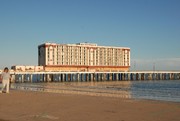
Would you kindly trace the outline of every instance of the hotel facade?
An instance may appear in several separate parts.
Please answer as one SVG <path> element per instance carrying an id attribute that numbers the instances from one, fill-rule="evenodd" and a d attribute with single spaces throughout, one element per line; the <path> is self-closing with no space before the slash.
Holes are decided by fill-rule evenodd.
<path id="1" fill-rule="evenodd" d="M 121 71 L 129 71 L 130 65 L 130 48 L 126 47 L 122 47 L 102 46 L 98 46 L 97 44 L 89 43 L 66 44 L 47 43 L 38 46 L 38 64 L 39 66 L 43 66 L 45 71 L 75 71 L 82 72 L 80 71 L 86 72 L 84 71 L 91 72 L 97 72 L 101 71 L 103 72 L 110 71 L 114 72 Z"/>

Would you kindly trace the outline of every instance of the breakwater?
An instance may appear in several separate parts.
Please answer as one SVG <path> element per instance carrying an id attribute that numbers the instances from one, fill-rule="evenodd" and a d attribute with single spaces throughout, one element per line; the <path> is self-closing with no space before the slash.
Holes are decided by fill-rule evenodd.
<path id="1" fill-rule="evenodd" d="M 11 73 L 12 77 L 12 82 L 20 83 L 23 82 L 85 82 L 98 81 L 125 81 L 150 80 L 180 80 L 180 72 L 168 71 L 144 71 L 140 72 L 17 72 Z"/>

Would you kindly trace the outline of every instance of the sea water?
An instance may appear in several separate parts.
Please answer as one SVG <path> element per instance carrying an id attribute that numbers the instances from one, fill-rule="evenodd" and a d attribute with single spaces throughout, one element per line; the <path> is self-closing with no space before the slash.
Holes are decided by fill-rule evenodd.
<path id="1" fill-rule="evenodd" d="M 149 81 L 116 81 L 96 82 L 60 82 L 40 83 L 16 83 L 11 85 L 11 88 L 16 89 L 24 90 L 39 91 L 57 93 L 70 93 L 81 94 L 90 95 L 103 96 L 120 97 L 138 99 L 143 99 L 160 100 L 165 101 L 180 102 L 180 80 L 162 80 L 154 81 L 147 80 Z"/>
<path id="2" fill-rule="evenodd" d="M 180 102 L 180 80 L 163 80 L 159 81 L 159 80 L 157 81 L 140 81 L 132 82 L 130 91 L 131 91 L 132 98 L 144 99 L 161 100 L 167 101 Z"/>

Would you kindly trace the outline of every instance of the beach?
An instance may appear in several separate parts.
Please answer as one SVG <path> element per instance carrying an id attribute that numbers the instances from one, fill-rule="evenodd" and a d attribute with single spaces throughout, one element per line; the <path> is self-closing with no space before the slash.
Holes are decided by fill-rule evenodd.
<path id="1" fill-rule="evenodd" d="M 0 121 L 180 121 L 179 113 L 180 115 L 180 103 L 170 102 L 164 101 L 142 100 L 114 97 L 92 96 L 85 95 L 69 94 L 53 93 L 45 92 L 25 91 L 11 90 L 9 94 L 3 93 L 0 94 Z"/>

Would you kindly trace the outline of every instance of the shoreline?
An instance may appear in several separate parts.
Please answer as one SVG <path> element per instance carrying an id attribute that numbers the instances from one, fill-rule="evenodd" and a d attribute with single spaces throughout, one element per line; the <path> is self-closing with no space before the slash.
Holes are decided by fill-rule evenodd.
<path id="1" fill-rule="evenodd" d="M 141 101 L 150 101 L 157 102 L 155 101 L 159 102 L 176 103 L 180 103 L 180 102 L 174 101 L 165 100 L 153 99 L 138 98 L 134 98 L 129 96 L 122 95 L 118 96 L 117 95 L 109 94 L 103 93 L 105 94 L 91 93 L 92 92 L 86 93 L 87 92 L 83 93 L 85 92 L 71 91 L 72 90 L 68 91 L 63 91 L 65 90 L 57 91 L 49 90 L 45 91 L 43 90 L 39 90 L 23 89 L 11 89 L 11 91 L 19 91 L 28 92 L 32 92 L 36 93 L 34 92 L 45 93 L 52 93 L 56 94 L 69 95 L 79 95 L 84 96 L 97 97 L 101 97 L 112 98 L 116 98 L 128 100 Z"/>
<path id="2" fill-rule="evenodd" d="M 30 121 L 53 121 L 51 120 L 58 121 L 60 120 L 65 121 L 78 121 L 82 120 L 91 121 L 101 121 L 99 120 L 108 121 L 132 121 L 136 120 L 141 121 L 150 121 L 154 120 L 159 121 L 170 121 L 168 120 L 179 121 L 180 119 L 179 115 L 180 109 L 180 103 L 176 102 L 172 102 L 151 100 L 147 100 L 123 98 L 110 97 L 94 96 L 71 94 L 51 93 L 47 92 L 27 91 L 14 90 L 10 90 L 10 94 L 2 93 L 0 95 L 0 121 Z"/>
<path id="3" fill-rule="evenodd" d="M 43 92 L 47 92 L 65 94 L 73 94 L 93 96 L 110 97 L 126 98 L 135 99 L 139 99 L 144 100 L 142 99 L 153 100 L 161 101 L 174 102 L 180 102 L 179 92 L 180 90 L 175 88 L 180 84 L 177 81 L 164 83 L 164 81 L 154 83 L 149 82 L 149 81 L 141 83 L 137 83 L 126 81 L 120 82 L 115 81 L 113 82 L 84 82 L 86 83 L 79 82 L 55 83 L 22 83 L 11 85 L 11 88 L 18 90 L 25 90 Z M 167 88 L 167 86 L 169 86 L 172 88 Z M 155 86 L 157 88 L 152 88 Z M 162 89 L 160 91 L 159 87 L 160 88 Z M 172 95 L 175 94 L 174 96 Z"/>

